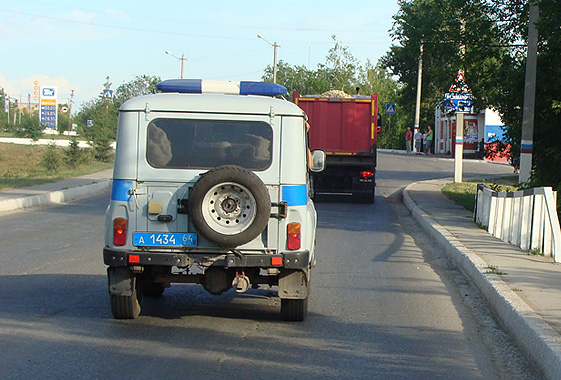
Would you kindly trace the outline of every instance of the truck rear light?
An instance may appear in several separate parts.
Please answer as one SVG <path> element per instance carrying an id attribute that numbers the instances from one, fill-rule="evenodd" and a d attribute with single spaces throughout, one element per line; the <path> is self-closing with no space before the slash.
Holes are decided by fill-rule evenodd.
<path id="1" fill-rule="evenodd" d="M 374 173 L 370 171 L 364 171 L 360 172 L 360 177 L 363 179 L 372 179 L 374 175 Z"/>
<path id="2" fill-rule="evenodd" d="M 294 223 L 289 223 L 287 226 L 287 245 L 289 250 L 297 250 L 301 248 L 301 224 L 296 222 L 292 222 Z"/>
<path id="3" fill-rule="evenodd" d="M 126 244 L 127 234 L 127 219 L 123 218 L 117 218 L 113 220 L 113 244 L 117 246 L 123 246 Z"/>

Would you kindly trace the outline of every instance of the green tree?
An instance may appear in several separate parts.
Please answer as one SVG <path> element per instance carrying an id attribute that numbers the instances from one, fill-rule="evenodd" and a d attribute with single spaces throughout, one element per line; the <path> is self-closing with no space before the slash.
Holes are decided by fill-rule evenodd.
<path id="1" fill-rule="evenodd" d="M 296 91 L 302 94 L 319 94 L 329 90 L 335 89 L 344 91 L 348 93 L 354 93 L 354 89 L 358 84 L 362 68 L 358 62 L 352 55 L 348 47 L 343 45 L 335 36 L 331 36 L 335 45 L 328 51 L 325 64 L 319 64 L 317 70 L 311 70 L 303 66 L 293 66 L 281 60 L 277 66 L 277 82 L 285 86 L 289 92 Z M 269 65 L 265 70 L 262 79 L 266 81 L 272 81 L 272 76 L 273 68 Z"/>
<path id="2" fill-rule="evenodd" d="M 403 137 L 406 127 L 406 116 L 401 110 L 399 106 L 397 108 L 398 112 L 391 116 L 385 114 L 385 104 L 399 104 L 401 84 L 395 81 L 389 72 L 379 63 L 375 66 L 368 60 L 364 68 L 360 74 L 359 85 L 361 93 L 366 95 L 376 93 L 378 97 L 378 114 L 382 116 L 382 131 L 378 135 L 378 148 L 399 149 L 404 148 L 404 141 Z"/>
<path id="3" fill-rule="evenodd" d="M 156 87 L 157 83 L 161 81 L 160 77 L 156 76 L 152 76 L 144 74 L 136 76 L 132 81 L 123 83 L 116 89 L 113 101 L 118 107 L 127 100 L 137 96 L 143 95 L 154 94 L 158 92 Z"/>
<path id="4" fill-rule="evenodd" d="M 62 134 L 69 129 L 69 126 L 70 116 L 69 112 L 63 112 L 61 111 L 61 107 L 58 107 L 57 124 L 57 130 L 59 134 Z"/>
<path id="5" fill-rule="evenodd" d="M 475 97 L 475 108 L 480 109 L 487 105 L 485 100 L 488 88 L 492 88 L 492 81 L 496 81 L 495 75 L 497 63 L 503 61 L 503 56 L 509 52 L 500 46 L 504 45 L 501 32 L 493 21 L 489 14 L 489 8 L 485 0 L 476 0 L 469 2 L 454 0 L 421 0 L 407 1 L 399 0 L 400 10 L 396 16 L 391 35 L 396 43 L 382 60 L 384 64 L 404 85 L 401 95 L 401 100 L 406 111 L 413 115 L 416 99 L 418 63 L 422 45 L 423 73 L 422 82 L 421 125 L 432 123 L 436 106 L 440 104 L 447 90 L 453 82 L 459 70 L 463 70 Z M 463 46 L 466 54 L 461 52 Z"/>
<path id="6" fill-rule="evenodd" d="M 348 93 L 353 93 L 358 83 L 360 73 L 362 69 L 359 63 L 351 53 L 349 48 L 341 43 L 334 34 L 332 38 L 334 45 L 328 52 L 326 59 L 326 64 L 320 64 L 318 70 L 321 75 L 323 80 L 327 83 L 330 89 L 335 89 L 344 91 Z"/>
<path id="7" fill-rule="evenodd" d="M 59 170 L 63 163 L 63 159 L 62 155 L 60 151 L 55 144 L 49 144 L 45 153 L 42 158 L 41 163 L 42 166 L 45 167 L 48 172 L 55 173 Z"/>
<path id="8" fill-rule="evenodd" d="M 415 100 L 417 64 L 421 42 L 424 46 L 421 123 L 432 121 L 434 108 L 459 69 L 463 69 L 467 80 L 473 91 L 476 110 L 488 107 L 498 110 L 506 127 L 506 135 L 515 155 L 519 154 L 520 148 L 528 24 L 529 2 L 521 0 L 476 0 L 468 2 L 457 0 L 400 0 L 392 33 L 395 43 L 382 61 L 404 84 L 400 97 L 404 107 L 411 115 Z M 556 169 L 561 163 L 561 136 L 558 132 L 561 126 L 560 107 L 561 82 L 555 79 L 561 77 L 561 30 L 559 22 L 561 18 L 561 3 L 557 0 L 539 0 L 534 2 L 540 7 L 540 16 L 537 25 L 539 36 L 534 132 L 532 185 L 547 185 L 561 190 L 561 172 Z M 459 54 L 461 45 L 465 46 L 465 54 Z"/>
<path id="9" fill-rule="evenodd" d="M 91 101 L 88 105 L 83 107 L 77 117 L 80 121 L 78 129 L 81 136 L 85 137 L 92 147 L 94 152 L 95 159 L 104 162 L 109 161 L 111 157 L 111 143 L 115 141 L 117 128 L 117 119 L 118 109 L 111 99 L 100 98 Z"/>
<path id="10" fill-rule="evenodd" d="M 356 87 L 360 88 L 361 94 L 368 95 L 378 93 L 378 113 L 383 114 L 385 103 L 395 103 L 399 100 L 401 84 L 393 79 L 389 71 L 379 64 L 375 66 L 368 60 L 364 67 L 354 57 L 347 46 L 343 45 L 334 35 L 333 38 L 334 45 L 329 51 L 326 57 L 325 63 L 319 64 L 316 70 L 309 69 L 304 66 L 293 66 L 281 60 L 278 64 L 277 71 L 277 82 L 285 86 L 290 94 L 294 91 L 304 94 L 320 94 L 330 90 L 340 90 L 353 95 Z M 405 130 L 405 123 L 399 121 L 400 114 L 390 124 L 395 127 L 390 130 L 384 130 L 379 136 L 379 147 L 386 148 L 399 148 L 401 142 L 393 129 L 400 128 Z M 268 65 L 263 76 L 263 80 L 272 81 L 272 67 Z"/>
<path id="11" fill-rule="evenodd" d="M 0 126 L 1 130 L 8 130 L 8 115 L 5 110 L 5 103 L 7 95 L 5 93 L 3 88 L 0 88 L 0 105 L 1 109 L 0 114 Z"/>
<path id="12" fill-rule="evenodd" d="M 113 98 L 106 98 L 99 96 L 82 105 L 81 111 L 76 115 L 75 119 L 78 124 L 78 133 L 89 141 L 94 151 L 94 157 L 98 160 L 103 161 L 107 161 L 111 159 L 111 143 L 116 140 L 116 136 L 118 117 L 118 110 L 121 104 L 133 97 L 157 92 L 156 91 L 156 84 L 160 81 L 159 77 L 146 75 L 140 75 L 131 81 L 121 84 L 116 90 Z M 88 121 L 94 122 L 89 124 Z"/>
<path id="13" fill-rule="evenodd" d="M 532 184 L 539 186 L 551 186 L 555 189 L 561 190 L 561 172 L 557 169 L 561 164 L 561 136 L 559 132 L 561 128 L 561 116 L 559 106 L 561 98 L 561 83 L 558 79 L 561 75 L 561 68 L 559 64 L 561 60 L 561 29 L 559 20 L 561 19 L 561 2 L 553 0 L 543 0 L 538 2 L 540 10 L 540 15 L 537 25 L 539 36 L 537 73 L 533 147 Z M 517 128 L 511 132 L 514 141 L 518 144 L 521 134 Z M 520 68 L 521 72 L 525 67 L 525 62 Z M 520 73 L 521 86 L 524 82 Z M 527 15 L 526 8 L 523 13 Z M 522 107 L 521 100 L 518 104 Z"/>
<path id="14" fill-rule="evenodd" d="M 16 137 L 33 139 L 33 141 L 37 141 L 43 136 L 43 132 L 45 127 L 40 121 L 37 112 L 30 111 L 23 109 L 21 116 L 21 122 L 12 126 L 12 131 Z"/>
<path id="15" fill-rule="evenodd" d="M 83 164 L 88 164 L 91 160 L 90 153 L 90 149 L 84 149 L 79 147 L 79 143 L 76 138 L 77 137 L 72 137 L 69 144 L 68 148 L 65 149 L 64 153 L 65 157 L 65 161 L 70 168 L 75 168 Z"/>

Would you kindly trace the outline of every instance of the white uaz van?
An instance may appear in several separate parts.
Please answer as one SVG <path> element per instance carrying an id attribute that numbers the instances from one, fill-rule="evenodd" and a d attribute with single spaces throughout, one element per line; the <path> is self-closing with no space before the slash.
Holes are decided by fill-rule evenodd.
<path id="1" fill-rule="evenodd" d="M 306 116 L 298 106 L 273 96 L 287 92 L 283 86 L 261 82 L 229 82 L 190 80 L 166 80 L 157 85 L 162 93 L 134 98 L 124 103 L 120 109 L 112 193 L 106 216 L 106 242 L 103 254 L 108 273 L 111 309 L 115 318 L 133 319 L 139 315 L 142 296 L 161 296 L 170 283 L 199 283 L 212 294 L 221 294 L 232 287 L 239 293 L 260 285 L 277 286 L 281 304 L 281 316 L 286 320 L 305 320 L 312 268 L 315 262 L 314 251 L 317 215 L 310 197 L 309 169 L 321 171 L 326 157 L 322 151 L 313 152 L 314 167 L 308 161 Z"/>

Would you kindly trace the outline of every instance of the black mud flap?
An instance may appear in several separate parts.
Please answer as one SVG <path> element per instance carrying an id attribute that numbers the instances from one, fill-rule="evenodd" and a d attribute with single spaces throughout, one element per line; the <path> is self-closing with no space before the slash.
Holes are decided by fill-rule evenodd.
<path id="1" fill-rule="evenodd" d="M 283 269 L 279 275 L 278 290 L 279 297 L 282 299 L 307 299 L 309 292 L 309 270 L 291 270 Z"/>
<path id="2" fill-rule="evenodd" d="M 108 280 L 109 290 L 110 295 L 121 296 L 132 296 L 136 284 L 135 283 L 136 279 L 128 267 L 108 267 L 107 272 L 108 276 Z"/>

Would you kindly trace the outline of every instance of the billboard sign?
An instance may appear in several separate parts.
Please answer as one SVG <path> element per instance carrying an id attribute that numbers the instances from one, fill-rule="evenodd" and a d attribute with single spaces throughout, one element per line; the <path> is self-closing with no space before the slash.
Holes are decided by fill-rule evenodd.
<path id="1" fill-rule="evenodd" d="M 44 125 L 46 129 L 50 129 L 55 130 L 57 125 L 57 88 L 54 86 L 41 86 L 39 91 L 40 97 L 40 109 L 39 114 L 40 122 Z"/>
<path id="2" fill-rule="evenodd" d="M 473 113 L 473 98 L 472 94 L 464 93 L 445 93 L 446 107 L 446 112 L 465 113 Z"/>

